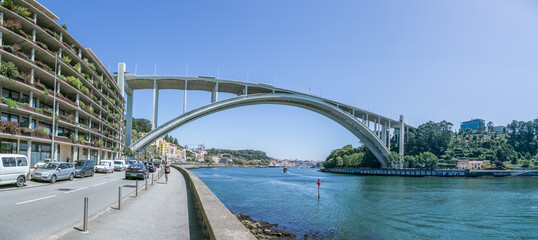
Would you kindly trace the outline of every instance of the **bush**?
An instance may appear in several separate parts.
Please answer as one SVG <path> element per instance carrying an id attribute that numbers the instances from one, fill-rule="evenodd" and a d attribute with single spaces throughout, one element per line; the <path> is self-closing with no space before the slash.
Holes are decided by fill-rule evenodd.
<path id="1" fill-rule="evenodd" d="M 24 17 L 25 17 L 25 18 L 30 16 L 31 14 L 28 10 L 27 8 L 21 6 L 17 6 L 16 10 L 15 11 L 15 12 Z"/>
<path id="2" fill-rule="evenodd" d="M 43 114 L 43 109 L 39 108 L 35 108 L 35 112 L 38 113 Z"/>
<path id="3" fill-rule="evenodd" d="M 85 103 L 79 100 L 79 106 L 83 108 L 85 107 Z"/>
<path id="4" fill-rule="evenodd" d="M 15 5 L 14 5 L 12 0 L 5 0 L 0 4 L 4 7 L 8 9 L 13 10 L 13 9 Z"/>
<path id="5" fill-rule="evenodd" d="M 83 86 L 81 86 L 80 89 L 85 95 L 88 95 L 89 93 L 89 89 L 87 87 Z"/>
<path id="6" fill-rule="evenodd" d="M 13 62 L 8 61 L 6 62 L 2 62 L 0 68 L 0 73 L 6 77 L 12 79 L 13 79 L 19 76 L 19 71 L 18 69 Z"/>
<path id="7" fill-rule="evenodd" d="M 81 89 L 82 85 L 82 82 L 77 78 L 73 76 L 70 76 L 66 77 L 67 82 L 74 87 L 78 89 Z"/>
<path id="8" fill-rule="evenodd" d="M 80 73 L 81 72 L 82 68 L 80 63 L 76 63 L 73 67 Z"/>
<path id="9" fill-rule="evenodd" d="M 20 21 L 18 20 L 8 20 L 4 21 L 4 27 L 5 27 L 15 32 L 17 32 L 22 29 L 22 25 Z"/>
<path id="10" fill-rule="evenodd" d="M 71 64 L 69 63 L 73 60 L 70 58 L 66 55 L 65 55 L 60 59 L 63 61 L 68 64 Z"/>
<path id="11" fill-rule="evenodd" d="M 20 104 L 14 100 L 13 100 L 9 98 L 1 97 L 2 101 L 6 104 L 7 104 L 9 108 L 19 108 L 20 106 Z"/>
<path id="12" fill-rule="evenodd" d="M 50 134 L 50 130 L 42 126 L 40 126 L 34 129 L 34 133 L 42 134 L 44 135 L 48 135 Z"/>
<path id="13" fill-rule="evenodd" d="M 7 133 L 11 134 L 15 134 L 18 129 L 18 123 L 16 122 L 6 121 L 2 121 L 2 125 L 4 129 L 4 132 Z"/>
<path id="14" fill-rule="evenodd" d="M 115 105 L 116 102 L 113 98 L 109 97 L 108 96 L 109 101 L 113 104 Z"/>

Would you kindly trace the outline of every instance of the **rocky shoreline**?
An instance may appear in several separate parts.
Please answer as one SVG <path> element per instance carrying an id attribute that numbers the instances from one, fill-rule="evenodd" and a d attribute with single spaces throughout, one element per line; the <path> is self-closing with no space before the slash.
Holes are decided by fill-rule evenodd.
<path id="1" fill-rule="evenodd" d="M 294 240 L 298 239 L 296 234 L 285 230 L 275 229 L 275 227 L 278 227 L 278 224 L 272 224 L 267 222 L 261 221 L 257 221 L 253 220 L 250 216 L 242 214 L 234 214 L 245 227 L 258 239 L 277 239 L 290 240 Z M 301 239 L 319 239 L 314 236 L 316 235 L 305 234 Z"/>

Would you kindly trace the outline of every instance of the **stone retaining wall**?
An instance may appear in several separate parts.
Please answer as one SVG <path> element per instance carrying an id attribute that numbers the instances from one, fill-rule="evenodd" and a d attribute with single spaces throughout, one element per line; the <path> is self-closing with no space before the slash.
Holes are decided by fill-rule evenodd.
<path id="1" fill-rule="evenodd" d="M 172 167 L 176 168 L 188 179 L 199 209 L 202 215 L 204 225 L 207 229 L 210 237 L 210 239 L 221 240 L 243 239 L 247 240 L 251 239 L 254 240 L 256 239 L 228 209 L 224 205 L 216 196 L 195 174 L 184 168 L 172 165 Z"/>

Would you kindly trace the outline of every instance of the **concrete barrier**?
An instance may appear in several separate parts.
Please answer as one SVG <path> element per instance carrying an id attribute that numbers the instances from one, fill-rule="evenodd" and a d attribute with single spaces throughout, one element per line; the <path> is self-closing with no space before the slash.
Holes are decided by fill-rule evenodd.
<path id="1" fill-rule="evenodd" d="M 204 225 L 208 231 L 210 239 L 219 240 L 251 239 L 256 240 L 255 236 L 251 234 L 249 230 L 243 226 L 243 225 L 224 205 L 216 196 L 195 174 L 184 168 L 172 165 L 172 167 L 177 169 L 188 179 L 199 209 L 202 215 Z"/>

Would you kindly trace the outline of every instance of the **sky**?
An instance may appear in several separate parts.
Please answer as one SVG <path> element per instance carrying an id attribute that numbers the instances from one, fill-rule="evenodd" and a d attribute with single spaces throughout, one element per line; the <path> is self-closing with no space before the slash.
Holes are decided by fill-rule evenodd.
<path id="1" fill-rule="evenodd" d="M 115 72 L 119 62 L 126 62 L 128 71 L 141 75 L 165 75 L 218 76 L 223 79 L 273 84 L 278 87 L 309 93 L 351 105 L 396 119 L 403 114 L 410 125 L 417 126 L 425 122 L 447 120 L 457 128 L 462 121 L 481 118 L 501 126 L 516 120 L 538 119 L 538 2 L 530 0 L 460 0 L 442 1 L 420 0 L 405 1 L 393 0 L 359 1 L 282 0 L 262 1 L 193 1 L 161 0 L 153 2 L 133 0 L 95 1 L 41 0 L 42 4 L 60 17 L 59 23 L 66 23 L 69 31 L 80 43 L 91 48 L 111 72 Z M 211 115 L 172 131 L 182 145 L 194 146 L 205 144 L 206 148 L 257 149 L 265 151 L 269 156 L 282 159 L 324 160 L 332 150 L 348 144 L 359 146 L 358 139 L 341 126 L 318 114 L 290 106 L 259 105 L 233 109 Z M 183 113 L 183 91 L 161 90 L 158 123 L 162 124 Z M 152 90 L 135 91 L 134 117 L 152 119 Z M 187 103 L 188 111 L 210 103 L 210 93 L 189 91 Z M 234 96 L 219 94 L 220 99 Z"/>

